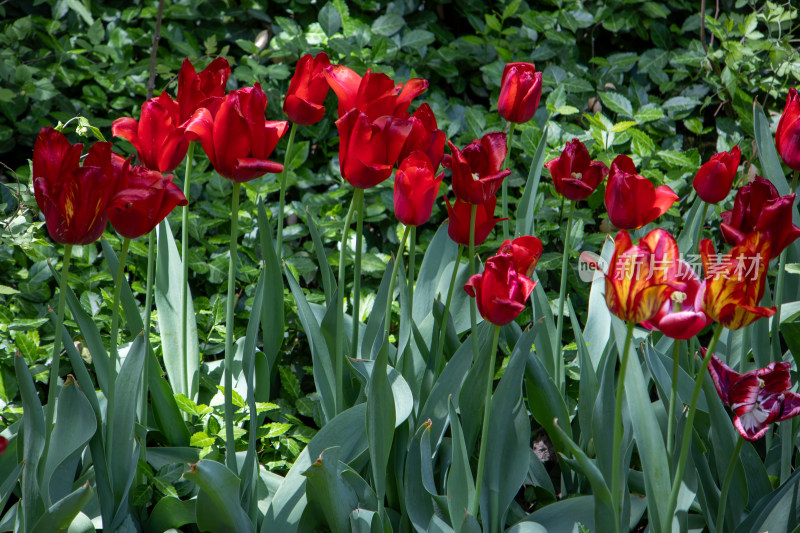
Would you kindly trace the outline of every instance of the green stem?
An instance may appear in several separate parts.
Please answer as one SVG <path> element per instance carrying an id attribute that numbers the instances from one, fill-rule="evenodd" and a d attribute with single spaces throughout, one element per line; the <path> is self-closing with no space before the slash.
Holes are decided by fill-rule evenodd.
<path id="1" fill-rule="evenodd" d="M 44 442 L 49 443 L 55 411 L 58 390 L 61 344 L 62 337 L 61 333 L 64 316 L 66 299 L 66 295 L 68 288 L 67 280 L 69 272 L 73 245 L 66 244 L 64 250 L 57 308 L 57 316 L 48 388 L 48 392 L 45 423 L 45 429 L 47 437 Z"/>
<path id="2" fill-rule="evenodd" d="M 352 331 L 350 352 L 354 357 L 358 357 L 358 340 L 359 342 L 360 311 L 361 271 L 363 230 L 364 212 L 364 189 L 356 189 L 355 195 L 358 199 L 357 206 L 357 216 L 356 243 L 354 265 L 353 302 Z"/>
<path id="3" fill-rule="evenodd" d="M 556 371 L 556 384 L 562 394 L 565 392 L 565 369 L 563 357 L 563 347 L 562 338 L 564 318 L 564 312 L 566 293 L 568 260 L 570 251 L 570 236 L 575 206 L 575 202 L 570 202 L 570 207 L 564 242 L 564 250 L 562 260 L 559 300 L 556 337 L 559 347 L 554 367 Z"/>
<path id="4" fill-rule="evenodd" d="M 492 348 L 488 355 L 489 359 L 489 363 L 484 400 L 483 418 L 479 454 L 476 477 L 476 483 L 474 497 L 471 503 L 470 514 L 477 517 L 477 512 L 479 508 L 481 489 L 483 480 L 488 438 L 488 432 L 492 393 L 492 387 L 494 379 L 496 353 L 498 345 L 500 326 L 495 326 L 493 335 Z"/>
<path id="5" fill-rule="evenodd" d="M 403 235 L 402 240 L 398 248 L 398 252 L 394 262 L 389 285 L 389 291 L 387 295 L 387 299 L 384 326 L 384 338 L 388 339 L 391 326 L 391 319 L 392 305 L 394 298 L 394 291 L 395 283 L 398 271 L 398 267 L 402 253 L 409 236 L 411 226 L 406 226 Z"/>
<path id="6" fill-rule="evenodd" d="M 728 493 L 732 479 L 736 464 L 737 464 L 742 446 L 744 442 L 743 437 L 738 436 L 736 445 L 727 468 L 722 487 L 715 526 L 715 531 L 718 533 L 723 533 L 724 531 L 723 527 Z"/>
<path id="7" fill-rule="evenodd" d="M 408 301 L 409 308 L 413 314 L 413 298 L 414 292 L 416 249 L 416 226 L 411 226 L 409 241 L 409 251 L 408 274 L 409 302 Z"/>
<path id="8" fill-rule="evenodd" d="M 148 234 L 148 258 L 146 278 L 145 313 L 143 322 L 144 326 L 145 354 L 149 353 L 150 349 L 150 332 L 154 276 L 155 256 L 155 229 Z M 146 422 L 147 404 L 149 360 L 149 356 L 146 356 L 144 360 L 142 387 L 140 402 L 140 416 L 142 421 Z"/>
<path id="9" fill-rule="evenodd" d="M 188 341 L 188 296 L 189 292 L 188 277 L 189 267 L 188 262 L 188 243 L 189 231 L 188 222 L 189 204 L 182 207 L 182 219 L 181 242 L 182 249 L 181 256 L 183 271 L 183 276 L 181 288 L 181 346 L 184 362 L 183 366 L 185 370 L 184 379 L 184 388 L 183 392 L 187 397 L 192 398 L 192 394 L 190 390 L 188 371 L 189 366 L 188 361 L 189 356 Z M 184 195 L 188 200 L 190 196 L 190 184 L 195 142 L 190 142 L 188 149 L 186 158 L 184 184 Z"/>
<path id="10" fill-rule="evenodd" d="M 507 179 L 503 179 L 502 184 L 502 217 L 505 219 L 502 223 L 504 239 L 509 239 L 508 203 L 507 184 Z M 512 122 L 509 125 L 509 130 L 507 136 L 507 152 L 504 164 L 504 168 L 509 168 L 511 161 L 511 153 L 513 136 L 516 124 Z"/>
<path id="11" fill-rule="evenodd" d="M 699 249 L 699 243 L 702 238 L 703 229 L 708 209 L 709 209 L 709 203 L 703 202 L 704 204 L 700 220 L 699 219 L 697 234 L 695 241 L 692 248 L 695 251 Z"/>
<path id="12" fill-rule="evenodd" d="M 463 245 L 459 245 L 458 250 L 453 269 L 447 296 L 440 324 L 439 337 L 439 341 L 437 345 L 437 350 L 434 361 L 434 380 L 437 376 L 442 364 L 443 352 L 446 337 L 448 316 L 459 268 L 460 261 L 463 251 Z"/>
<path id="13" fill-rule="evenodd" d="M 619 531 L 619 522 L 622 511 L 621 461 L 623 454 L 621 449 L 623 433 L 622 416 L 622 405 L 624 385 L 635 323 L 628 322 L 626 325 L 626 336 L 623 350 L 619 375 L 616 389 L 612 448 L 613 452 L 612 467 L 612 501 L 614 505 L 615 514 L 616 530 Z"/>
<path id="14" fill-rule="evenodd" d="M 337 310 L 336 346 L 335 361 L 335 380 L 336 390 L 335 413 L 336 415 L 344 410 L 343 387 L 343 372 L 345 363 L 344 354 L 344 308 L 346 304 L 346 298 L 344 297 L 345 283 L 345 265 L 348 233 L 357 201 L 357 196 L 360 189 L 356 189 L 350 204 L 345 220 L 342 231 L 342 238 L 340 246 L 340 250 L 338 280 L 338 296 L 339 302 Z"/>
<path id="15" fill-rule="evenodd" d="M 469 245 L 468 254 L 469 252 L 469 265 L 470 277 L 476 274 L 475 259 L 475 229 L 477 210 L 477 205 L 473 204 L 471 206 Z M 478 343 L 476 335 L 477 329 L 477 311 L 476 300 L 470 297 L 470 313 L 471 335 L 471 339 L 473 355 L 473 362 L 477 362 L 479 356 Z"/>
<path id="16" fill-rule="evenodd" d="M 109 368 L 110 372 L 109 387 L 109 398 L 112 402 L 117 372 L 118 350 L 118 346 L 120 311 L 119 307 L 120 301 L 122 282 L 124 274 L 125 263 L 131 240 L 124 237 L 118 265 L 113 296 L 110 347 L 110 361 Z"/>
<path id="17" fill-rule="evenodd" d="M 235 283 L 237 268 L 238 219 L 240 183 L 234 181 L 233 186 L 231 214 L 230 255 L 228 277 L 227 306 L 225 335 L 224 398 L 224 407 L 226 438 L 226 465 L 234 474 L 238 472 L 235 455 L 235 446 L 232 392 L 233 387 L 232 380 L 232 369 L 234 357 L 234 350 L 233 346 L 234 336 Z"/>
<path id="18" fill-rule="evenodd" d="M 275 241 L 276 251 L 276 255 L 282 260 L 283 229 L 284 217 L 286 184 L 289 164 L 297 128 L 297 124 L 293 123 L 291 127 L 283 165 L 283 169 L 280 174 L 280 187 L 276 243 Z"/>
<path id="19" fill-rule="evenodd" d="M 674 512 L 676 508 L 679 491 L 686 466 L 694 419 L 697 405 L 702 386 L 708 366 L 715 349 L 723 328 L 722 324 L 718 324 L 715 330 L 707 351 L 696 379 L 682 439 L 680 454 L 678 459 L 677 468 L 673 482 L 667 511 L 665 518 L 664 531 L 670 531 Z"/>
<path id="20" fill-rule="evenodd" d="M 679 370 L 680 341 L 675 338 L 673 349 L 673 370 L 668 415 L 667 444 L 667 449 L 668 459 L 671 465 L 673 457 L 674 439 L 674 425 L 677 414 L 677 394 Z"/>

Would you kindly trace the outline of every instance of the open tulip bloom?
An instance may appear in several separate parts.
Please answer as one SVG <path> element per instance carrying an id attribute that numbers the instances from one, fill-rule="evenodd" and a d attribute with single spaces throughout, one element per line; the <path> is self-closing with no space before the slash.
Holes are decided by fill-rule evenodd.
<path id="1" fill-rule="evenodd" d="M 426 103 L 419 106 L 415 112 L 411 115 L 412 128 L 405 145 L 399 157 L 400 161 L 404 159 L 413 152 L 418 151 L 424 152 L 430 160 L 435 170 L 439 168 L 442 160 L 446 138 L 444 132 L 439 130 L 435 116 L 429 105 Z"/>
<path id="2" fill-rule="evenodd" d="M 226 94 L 226 84 L 231 72 L 229 64 L 226 59 L 219 57 L 214 60 L 198 74 L 188 58 L 184 60 L 178 75 L 178 84 L 177 99 L 179 107 L 179 114 L 181 123 L 191 118 L 195 111 L 201 108 L 206 108 L 214 115 Z"/>
<path id="3" fill-rule="evenodd" d="M 637 229 L 653 221 L 665 213 L 679 198 L 670 187 L 663 185 L 656 187 L 646 178 L 638 174 L 631 158 L 625 155 L 619 155 L 613 161 L 611 167 L 605 193 L 605 203 L 611 223 L 619 229 Z"/>
<path id="4" fill-rule="evenodd" d="M 725 405 L 731 408 L 735 415 L 733 421 L 735 427 L 744 438 L 751 441 L 758 440 L 766 434 L 770 423 L 782 421 L 800 415 L 800 395 L 789 391 L 792 385 L 790 375 L 790 362 L 773 362 L 764 368 L 743 374 L 737 373 L 720 360 L 716 355 L 712 355 L 708 370 L 718 394 Z"/>
<path id="5" fill-rule="evenodd" d="M 702 165 L 696 174 L 692 184 L 698 195 L 705 203 L 715 204 L 725 199 L 730 191 L 737 173 L 741 155 L 740 149 L 737 144 L 728 152 L 721 152 L 716 154 L 707 162 Z"/>
<path id="6" fill-rule="evenodd" d="M 512 259 L 512 263 L 514 268 L 518 273 L 532 279 L 532 277 L 537 263 L 543 252 L 543 247 L 541 242 L 537 237 L 531 236 L 522 236 L 512 240 L 505 240 L 498 250 L 498 255 L 509 255 Z"/>
<path id="7" fill-rule="evenodd" d="M 690 339 L 696 335 L 712 322 L 703 309 L 703 294 L 701 290 L 701 282 L 691 265 L 683 260 L 679 260 L 676 268 L 668 273 L 668 278 L 673 284 L 673 288 L 678 287 L 652 318 L 642 323 L 645 328 L 658 330 L 668 337 L 675 339 L 684 340 Z"/>
<path id="8" fill-rule="evenodd" d="M 610 171 L 602 161 L 592 161 L 586 146 L 575 137 L 567 144 L 559 157 L 548 162 L 544 166 L 550 171 L 556 191 L 562 196 L 572 201 L 577 201 L 585 199 L 593 193 Z"/>
<path id="9" fill-rule="evenodd" d="M 800 171 L 800 97 L 796 88 L 790 88 L 787 97 L 785 107 L 778 124 L 775 139 L 775 144 L 778 152 L 784 163 L 794 171 Z"/>
<path id="10" fill-rule="evenodd" d="M 485 134 L 481 139 L 474 140 L 461 151 L 451 141 L 447 141 L 452 154 L 444 157 L 443 166 L 451 170 L 453 191 L 457 198 L 465 202 L 478 205 L 483 204 L 495 196 L 502 183 L 503 179 L 510 174 L 510 170 L 501 170 L 507 151 L 506 136 L 502 131 Z"/>

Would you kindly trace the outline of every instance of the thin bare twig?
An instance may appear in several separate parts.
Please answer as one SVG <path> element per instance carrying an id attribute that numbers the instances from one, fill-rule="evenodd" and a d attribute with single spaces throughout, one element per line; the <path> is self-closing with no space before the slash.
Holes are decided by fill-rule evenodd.
<path id="1" fill-rule="evenodd" d="M 164 0 L 159 0 L 159 4 L 155 28 L 151 50 L 149 69 L 149 77 L 147 87 L 147 97 L 148 101 L 152 97 L 155 85 L 155 72 L 157 53 L 159 44 L 162 21 L 164 6 Z"/>

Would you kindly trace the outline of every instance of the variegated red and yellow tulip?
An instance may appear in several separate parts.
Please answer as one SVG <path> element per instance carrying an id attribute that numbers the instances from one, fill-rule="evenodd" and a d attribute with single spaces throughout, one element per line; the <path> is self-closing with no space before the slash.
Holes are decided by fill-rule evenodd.
<path id="1" fill-rule="evenodd" d="M 740 329 L 763 317 L 771 317 L 777 312 L 775 307 L 768 308 L 757 306 L 764 293 L 771 246 L 769 235 L 765 232 L 757 231 L 749 234 L 727 254 L 716 254 L 713 243 L 707 238 L 700 242 L 699 247 L 705 271 L 705 280 L 701 289 L 703 293 L 703 308 L 711 319 L 729 329 Z"/>
<path id="2" fill-rule="evenodd" d="M 671 293 L 680 286 L 674 283 L 675 276 L 670 272 L 677 268 L 679 253 L 678 247 L 674 237 L 663 229 L 655 229 L 640 240 L 639 245 L 633 245 L 627 230 L 620 231 L 615 238 L 615 247 L 608 271 L 605 275 L 605 297 L 609 310 L 615 315 L 627 322 L 638 323 L 651 319 L 668 300 Z"/>

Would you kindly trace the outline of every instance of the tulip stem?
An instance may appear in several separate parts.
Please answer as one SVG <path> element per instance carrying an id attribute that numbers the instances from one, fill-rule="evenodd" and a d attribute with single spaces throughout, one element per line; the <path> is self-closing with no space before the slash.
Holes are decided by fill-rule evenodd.
<path id="1" fill-rule="evenodd" d="M 555 381 L 557 386 L 563 394 L 565 390 L 565 368 L 563 358 L 563 344 L 562 340 L 567 279 L 568 277 L 567 272 L 570 249 L 570 238 L 575 206 L 575 202 L 570 202 L 570 207 L 567 224 L 565 229 L 564 250 L 562 260 L 561 275 L 559 297 L 559 306 L 558 310 L 556 338 L 559 347 L 554 367 L 556 372 Z"/>
<path id="2" fill-rule="evenodd" d="M 721 491 L 718 510 L 715 525 L 715 531 L 718 533 L 724 533 L 723 527 L 724 523 L 727 498 L 731 483 L 734 471 L 739 459 L 741 449 L 744 442 L 744 437 L 738 436 L 736 445 L 729 462 L 726 472 Z"/>
<path id="3" fill-rule="evenodd" d="M 297 128 L 297 124 L 293 123 L 290 130 L 283 166 L 283 169 L 280 174 L 280 189 L 279 198 L 278 217 L 276 239 L 275 243 L 276 249 L 276 254 L 279 259 L 282 259 L 283 232 L 285 201 L 286 184 L 289 164 Z"/>
<path id="4" fill-rule="evenodd" d="M 59 298 L 57 306 L 57 316 L 50 373 L 48 387 L 48 392 L 45 423 L 45 428 L 47 437 L 44 442 L 49 443 L 55 411 L 58 390 L 61 344 L 62 337 L 61 333 L 64 316 L 66 299 L 66 293 L 68 289 L 68 285 L 67 281 L 70 265 L 73 244 L 65 244 L 62 266 L 59 294 Z"/>
<path id="5" fill-rule="evenodd" d="M 188 371 L 189 366 L 188 361 L 189 357 L 188 342 L 188 297 L 189 293 L 188 276 L 189 267 L 188 248 L 188 241 L 189 233 L 188 220 L 189 208 L 188 203 L 182 209 L 182 219 L 181 242 L 182 251 L 181 256 L 183 272 L 183 276 L 181 288 L 181 345 L 184 362 L 183 366 L 185 370 L 184 381 L 184 389 L 182 392 L 189 398 L 194 398 L 190 389 Z M 188 200 L 190 196 L 190 182 L 193 163 L 193 157 L 195 146 L 195 142 L 190 142 L 188 147 L 185 166 L 184 189 L 184 195 Z"/>
<path id="6" fill-rule="evenodd" d="M 622 403 L 625 379 L 635 323 L 630 322 L 626 322 L 626 336 L 622 356 L 620 370 L 616 389 L 612 449 L 613 453 L 612 464 L 612 485 L 611 492 L 615 513 L 616 531 L 621 531 L 619 524 L 622 511 L 622 495 L 621 466 L 620 462 L 623 455 L 622 448 L 623 427 L 622 420 Z"/>
<path id="7" fill-rule="evenodd" d="M 460 261 L 463 251 L 463 245 L 459 245 L 457 255 L 454 264 L 448 291 L 443 312 L 440 323 L 439 330 L 439 341 L 437 345 L 437 349 L 434 361 L 434 380 L 438 375 L 442 362 L 443 353 L 446 336 L 449 311 L 459 268 Z"/>
<path id="8" fill-rule="evenodd" d="M 350 351 L 353 357 L 358 357 L 359 350 L 358 349 L 360 318 L 361 267 L 362 257 L 363 224 L 364 220 L 364 189 L 357 188 L 354 196 L 358 199 L 356 207 L 357 211 L 356 218 L 357 223 L 356 234 L 354 269 L 353 296 L 352 330 Z"/>
<path id="9" fill-rule="evenodd" d="M 337 296 L 339 300 L 337 311 L 336 346 L 335 359 L 335 384 L 336 388 L 335 409 L 335 414 L 342 412 L 344 407 L 343 390 L 343 372 L 345 363 L 344 354 L 344 314 L 346 302 L 344 295 L 345 285 L 345 265 L 348 235 L 350 226 L 357 201 L 357 196 L 360 189 L 356 189 L 350 204 L 345 220 L 342 231 L 342 238 L 340 246 L 340 250 L 338 280 L 338 292 Z"/>
<path id="10" fill-rule="evenodd" d="M 702 238 L 704 225 L 708 209 L 710 204 L 703 202 L 704 206 L 702 212 L 698 225 L 697 234 L 694 242 L 692 248 L 694 250 L 699 250 L 699 243 Z"/>
<path id="11" fill-rule="evenodd" d="M 154 228 L 148 235 L 148 258 L 146 278 L 145 310 L 144 321 L 144 329 L 145 353 L 149 355 L 150 347 L 150 331 L 151 319 L 152 297 L 154 278 L 155 256 L 155 245 L 156 241 Z M 148 370 L 149 360 L 149 356 L 146 356 L 144 360 L 142 387 L 140 402 L 140 417 L 144 422 L 147 412 Z"/>
<path id="12" fill-rule="evenodd" d="M 119 259 L 113 296 L 111 331 L 110 345 L 109 382 L 109 401 L 113 403 L 113 397 L 117 372 L 120 310 L 119 308 L 122 282 L 124 274 L 125 263 L 129 248 L 131 239 L 127 238 L 123 238 L 122 247 Z"/>
<path id="13" fill-rule="evenodd" d="M 491 350 L 488 354 L 489 362 L 484 400 L 483 418 L 478 462 L 476 476 L 476 482 L 473 500 L 471 503 L 470 514 L 477 517 L 477 512 L 479 508 L 481 489 L 483 480 L 488 438 L 488 432 L 492 393 L 492 387 L 494 379 L 496 353 L 499 339 L 500 327 L 495 325 Z"/>
<path id="14" fill-rule="evenodd" d="M 471 206 L 470 224 L 469 245 L 469 267 L 470 277 L 476 274 L 475 259 L 475 230 L 477 210 L 477 205 L 473 204 Z M 479 356 L 478 341 L 476 336 L 477 324 L 477 312 L 476 299 L 471 298 L 470 307 L 471 339 L 473 355 L 473 362 L 476 364 Z"/>
<path id="15" fill-rule="evenodd" d="M 507 179 L 503 179 L 502 184 L 502 202 L 503 232 L 504 239 L 509 239 L 508 204 L 507 183 Z M 516 124 L 510 121 L 507 137 L 507 152 L 504 165 L 507 169 L 511 163 L 511 153 L 513 136 Z"/>
<path id="16" fill-rule="evenodd" d="M 680 340 L 674 338 L 673 345 L 673 370 L 668 415 L 667 444 L 667 453 L 670 464 L 672 466 L 674 442 L 674 425 L 677 414 L 676 408 L 677 400 L 677 395 L 679 368 Z"/>
<path id="17" fill-rule="evenodd" d="M 707 351 L 696 379 L 682 439 L 680 454 L 678 459 L 677 468 L 673 482 L 666 514 L 664 518 L 664 531 L 671 531 L 672 519 L 676 508 L 678 496 L 687 461 L 692 432 L 693 424 L 698 400 L 707 369 L 723 329 L 722 325 L 718 324 L 715 330 Z"/>
<path id="18" fill-rule="evenodd" d="M 401 256 L 409 236 L 410 230 L 414 226 L 406 226 L 403 235 L 401 242 L 398 248 L 398 252 L 394 262 L 390 279 L 387 297 L 386 309 L 384 323 L 384 338 L 388 339 L 391 327 L 391 321 L 392 305 L 394 298 L 394 288 Z"/>
<path id="19" fill-rule="evenodd" d="M 224 382 L 224 408 L 226 439 L 226 465 L 236 476 L 238 472 L 235 455 L 235 447 L 232 392 L 233 387 L 232 380 L 232 369 L 234 357 L 234 351 L 233 344 L 235 332 L 234 328 L 235 290 L 235 281 L 237 269 L 237 256 L 238 222 L 240 183 L 234 181 L 231 206 L 231 217 L 230 252 L 228 279 L 227 305 L 225 335 Z"/>
<path id="20" fill-rule="evenodd" d="M 411 311 L 413 314 L 413 300 L 414 290 L 416 250 L 416 226 L 411 226 L 409 238 L 409 251 L 408 274 L 407 279 L 409 291 L 409 297 L 408 304 Z"/>

